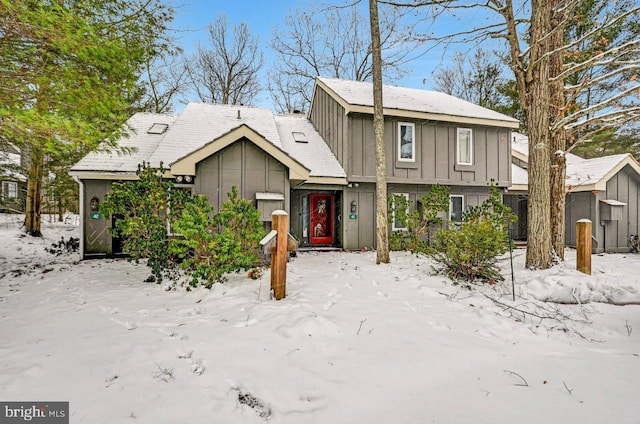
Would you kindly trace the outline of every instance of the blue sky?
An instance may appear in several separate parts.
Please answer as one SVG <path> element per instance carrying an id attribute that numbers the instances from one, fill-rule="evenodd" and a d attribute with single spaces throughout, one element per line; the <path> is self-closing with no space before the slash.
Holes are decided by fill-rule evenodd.
<path id="1" fill-rule="evenodd" d="M 271 57 L 268 45 L 274 26 L 282 25 L 289 11 L 299 6 L 303 6 L 313 0 L 240 0 L 233 1 L 227 0 L 185 0 L 184 5 L 178 9 L 173 27 L 179 30 L 180 44 L 186 51 L 191 50 L 197 41 L 206 39 L 206 28 L 208 24 L 214 21 L 219 14 L 226 14 L 232 27 L 245 21 L 253 34 L 259 36 L 261 46 L 266 58 L 264 73 L 269 69 Z M 401 86 L 426 89 L 434 89 L 431 83 L 431 75 L 434 69 L 446 59 L 442 49 L 438 48 L 414 61 L 410 65 L 413 71 L 408 77 L 394 83 Z M 269 96 L 266 92 L 259 97 L 257 106 L 271 107 Z M 368 18 L 367 1 L 363 5 L 363 10 Z M 345 3 L 344 0 L 328 1 L 335 4 Z M 450 25 L 452 21 L 448 20 L 437 25 Z M 454 47 L 449 50 L 449 54 L 463 47 Z"/>

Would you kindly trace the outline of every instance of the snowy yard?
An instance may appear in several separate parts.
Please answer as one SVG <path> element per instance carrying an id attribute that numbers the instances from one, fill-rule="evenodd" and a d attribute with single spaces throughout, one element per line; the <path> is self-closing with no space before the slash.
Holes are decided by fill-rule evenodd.
<path id="1" fill-rule="evenodd" d="M 375 266 L 375 253 L 301 253 L 288 264 L 287 298 L 277 302 L 269 299 L 269 271 L 257 282 L 242 275 L 232 276 L 227 284 L 189 292 L 141 282 L 148 276 L 147 268 L 118 260 L 78 261 L 78 254 L 55 256 L 43 250 L 61 237 L 78 236 L 77 226 L 44 223 L 44 239 L 32 239 L 19 232 L 20 216 L 0 216 L 0 400 L 70 401 L 70 423 L 296 423 L 617 423 L 640 423 L 640 255 L 594 255 L 592 277 L 575 272 L 575 251 L 567 250 L 567 263 L 548 271 L 524 271 L 524 249 L 514 251 L 517 300 L 511 302 L 509 275 L 504 283 L 469 290 L 454 286 L 442 277 L 430 275 L 430 261 L 403 253 L 392 254 L 392 264 Z M 549 299 L 580 304 L 544 303 Z M 509 261 L 502 263 L 507 274 Z"/>

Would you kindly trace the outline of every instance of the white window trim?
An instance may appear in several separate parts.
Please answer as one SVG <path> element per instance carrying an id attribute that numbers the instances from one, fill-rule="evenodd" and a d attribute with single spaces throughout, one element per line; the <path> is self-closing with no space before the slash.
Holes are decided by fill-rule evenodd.
<path id="1" fill-rule="evenodd" d="M 14 181 L 2 181 L 2 193 L 5 198 L 10 199 L 17 199 L 18 197 L 18 183 Z"/>
<path id="2" fill-rule="evenodd" d="M 397 143 L 397 157 L 398 161 L 403 162 L 416 162 L 416 141 L 415 124 L 407 122 L 398 122 Z M 401 130 L 402 126 L 407 126 L 412 128 L 411 132 L 412 136 L 412 147 L 411 158 L 402 158 L 401 151 L 402 143 L 401 134 L 402 134 Z"/>
<path id="3" fill-rule="evenodd" d="M 452 199 L 455 198 L 460 198 L 461 200 L 461 212 L 464 212 L 465 208 L 465 202 L 464 195 L 457 195 L 453 194 L 455 195 L 450 195 L 449 214 L 449 220 L 452 221 L 453 205 Z"/>
<path id="4" fill-rule="evenodd" d="M 393 198 L 393 203 L 392 224 L 392 230 L 395 231 L 406 231 L 408 227 L 396 227 L 396 220 L 395 211 L 396 207 L 395 202 L 395 196 L 403 196 L 408 202 L 409 198 L 409 194 L 407 193 L 394 193 L 392 194 Z M 407 209 L 407 213 L 409 212 Z"/>
<path id="5" fill-rule="evenodd" d="M 456 135 L 456 163 L 460 165 L 473 165 L 473 159 L 474 161 L 473 152 L 474 148 L 473 147 L 474 143 L 473 142 L 473 133 L 472 129 L 468 128 L 458 128 Z M 469 136 L 469 156 L 470 162 L 462 162 L 461 158 L 460 139 L 460 134 L 464 132 L 468 132 Z"/>

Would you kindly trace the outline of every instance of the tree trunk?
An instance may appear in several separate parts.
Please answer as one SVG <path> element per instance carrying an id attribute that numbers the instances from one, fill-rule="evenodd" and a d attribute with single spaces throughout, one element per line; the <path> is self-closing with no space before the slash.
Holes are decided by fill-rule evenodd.
<path id="1" fill-rule="evenodd" d="M 550 198 L 552 249 L 558 259 L 564 261 L 565 231 L 565 213 L 566 195 L 565 191 L 566 159 L 564 153 L 566 149 L 566 131 L 562 128 L 551 133 L 550 141 L 551 174 L 550 183 L 551 187 Z M 552 15 L 551 27 L 553 32 L 549 36 L 550 50 L 556 52 L 550 55 L 550 78 L 554 78 L 562 72 L 563 68 L 562 48 L 564 44 L 562 23 L 565 17 L 559 11 L 559 1 L 555 0 Z M 551 123 L 561 120 L 564 116 L 565 105 L 564 86 L 564 80 L 551 81 L 550 90 L 550 119 Z"/>
<path id="2" fill-rule="evenodd" d="M 529 165 L 528 172 L 529 180 L 528 225 L 528 239 L 526 257 L 526 267 L 533 269 L 545 269 L 552 266 L 551 241 L 550 202 L 549 111 L 550 92 L 549 73 L 549 61 L 545 53 L 549 51 L 549 41 L 542 37 L 548 35 L 550 24 L 550 13 L 551 7 L 546 0 L 533 0 L 532 5 L 531 40 L 540 40 L 531 46 L 531 66 L 527 81 L 527 120 L 529 132 Z"/>
<path id="3" fill-rule="evenodd" d="M 371 36 L 372 37 L 373 79 L 374 119 L 375 150 L 376 158 L 376 250 L 377 254 L 376 263 L 390 263 L 388 240 L 387 197 L 386 162 L 384 139 L 384 125 L 382 83 L 382 64 L 377 0 L 369 0 Z"/>
<path id="4" fill-rule="evenodd" d="M 27 195 L 25 213 L 25 231 L 32 236 L 37 237 L 42 237 L 41 228 L 42 189 L 44 162 L 44 154 L 39 146 L 32 145 L 29 154 L 29 171 L 27 181 Z"/>

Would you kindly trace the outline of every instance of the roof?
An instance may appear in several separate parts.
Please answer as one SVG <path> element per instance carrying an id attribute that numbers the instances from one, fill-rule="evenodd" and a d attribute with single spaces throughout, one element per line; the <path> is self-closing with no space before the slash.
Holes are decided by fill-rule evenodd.
<path id="1" fill-rule="evenodd" d="M 167 124 L 170 128 L 176 117 L 169 115 L 141 112 L 133 115 L 125 125 L 128 135 L 118 140 L 118 146 L 129 150 L 125 153 L 115 151 L 95 151 L 88 154 L 71 168 L 71 172 L 75 173 L 84 171 L 97 172 L 128 173 L 132 174 L 136 172 L 138 165 L 144 162 L 149 162 L 152 155 L 166 134 L 149 133 L 148 130 L 156 124 Z"/>
<path id="2" fill-rule="evenodd" d="M 384 115 L 421 119 L 426 119 L 473 124 L 497 126 L 511 128 L 519 128 L 519 121 L 511 117 L 440 92 L 400 87 L 388 85 L 383 85 L 383 93 Z M 356 112 L 373 114 L 373 94 L 372 83 L 368 82 L 353 81 L 322 77 L 318 77 L 315 84 L 321 87 L 345 108 L 345 113 Z"/>
<path id="3" fill-rule="evenodd" d="M 325 142 L 309 120 L 305 117 L 301 115 L 280 115 L 275 117 L 275 120 L 284 150 L 299 161 L 309 169 L 311 177 L 347 178 L 344 170 Z M 306 138 L 307 142 L 296 142 L 294 133 L 303 133 Z"/>
<path id="4" fill-rule="evenodd" d="M 512 146 L 512 155 L 517 158 L 525 162 L 528 162 L 528 136 L 513 131 L 512 135 L 513 139 Z M 583 158 L 574 154 L 570 153 L 565 153 L 567 163 L 577 162 L 584 160 Z"/>
<path id="5" fill-rule="evenodd" d="M 511 185 L 508 189 L 511 191 L 528 191 L 528 172 L 524 169 L 517 165 L 512 163 L 511 167 L 513 168 L 511 173 L 512 177 Z"/>
<path id="6" fill-rule="evenodd" d="M 583 159 L 573 155 L 581 160 L 567 160 L 566 181 L 566 186 L 567 192 L 593 191 L 592 190 L 606 191 L 606 184 L 610 179 L 626 166 L 630 166 L 637 174 L 640 178 L 640 164 L 634 159 L 632 155 L 627 153 L 588 159 Z M 527 171 L 512 163 L 512 185 L 508 190 L 527 190 L 528 180 Z"/>
<path id="7" fill-rule="evenodd" d="M 20 169 L 21 161 L 20 154 L 6 151 L 0 151 L 0 179 L 8 179 L 16 181 L 26 181 L 26 178 Z"/>
<path id="8" fill-rule="evenodd" d="M 112 178 L 127 176 L 134 179 L 139 164 L 146 162 L 156 168 L 162 163 L 176 174 L 194 175 L 196 163 L 241 138 L 247 138 L 291 169 L 291 179 L 300 179 L 309 182 L 346 184 L 346 174 L 322 138 L 305 116 L 276 116 L 268 109 L 243 106 L 215 105 L 200 103 L 189 103 L 179 116 L 144 113 L 137 113 L 127 121 L 130 136 L 119 139 L 118 145 L 129 150 L 131 154 L 119 154 L 111 152 L 92 152 L 71 168 L 71 173 L 75 175 L 91 174 Z M 294 140 L 293 132 L 306 134 L 307 143 L 299 143 Z"/>
<path id="9" fill-rule="evenodd" d="M 271 109 L 243 106 L 217 105 L 202 103 L 189 103 L 168 130 L 163 140 L 150 158 L 151 166 L 158 166 L 162 162 L 168 165 L 201 148 L 244 124 L 260 135 L 278 148 L 282 149 Z"/>
<path id="10" fill-rule="evenodd" d="M 631 154 L 626 153 L 589 159 L 567 164 L 567 168 L 566 183 L 568 191 L 606 190 L 606 182 L 624 167 L 628 165 L 635 169 L 636 173 L 640 176 L 640 164 L 635 160 Z"/>

